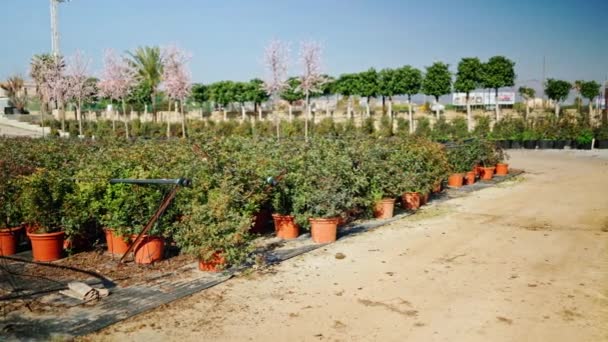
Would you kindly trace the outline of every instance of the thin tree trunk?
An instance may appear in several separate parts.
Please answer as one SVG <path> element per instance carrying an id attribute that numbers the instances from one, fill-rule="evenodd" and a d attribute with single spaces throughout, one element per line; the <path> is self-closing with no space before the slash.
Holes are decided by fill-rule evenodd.
<path id="1" fill-rule="evenodd" d="M 555 115 L 558 119 L 559 117 L 559 110 L 560 110 L 559 106 L 559 102 L 557 101 L 555 101 Z"/>
<path id="2" fill-rule="evenodd" d="M 180 102 L 180 108 L 182 120 L 182 136 L 185 140 L 186 136 L 186 118 L 184 110 L 183 99 Z"/>
<path id="3" fill-rule="evenodd" d="M 467 91 L 466 96 L 466 103 L 467 117 L 468 131 L 471 132 L 473 131 L 473 126 L 471 109 L 470 102 L 470 95 Z"/>
<path id="4" fill-rule="evenodd" d="M 152 107 L 153 121 L 156 123 L 158 120 L 157 121 L 156 103 L 156 95 L 155 91 L 152 91 L 151 97 Z"/>
<path id="5" fill-rule="evenodd" d="M 386 98 L 383 94 L 382 96 L 382 114 L 384 115 L 386 112 Z"/>
<path id="6" fill-rule="evenodd" d="M 409 94 L 408 97 L 408 112 L 409 124 L 409 128 L 410 134 L 413 134 L 414 132 L 413 112 L 412 109 L 411 97 Z"/>
<path id="7" fill-rule="evenodd" d="M 166 134 L 167 138 L 170 138 L 171 134 L 170 127 L 170 121 L 168 115 L 166 118 L 167 123 L 166 130 Z M 170 100 L 169 102 L 168 113 L 172 112 L 171 111 L 171 106 L 172 102 Z"/>
<path id="8" fill-rule="evenodd" d="M 306 107 L 305 126 L 305 141 L 308 142 L 308 124 L 310 113 L 310 111 L 309 94 L 307 90 L 306 95 L 306 100 L 305 98 L 306 103 Z"/>
<path id="9" fill-rule="evenodd" d="M 593 109 L 593 105 L 592 100 L 589 100 L 589 114 L 590 118 L 592 118 L 594 114 Z"/>
<path id="10" fill-rule="evenodd" d="M 223 121 L 227 121 L 227 111 L 225 107 L 222 108 L 223 114 Z"/>
<path id="11" fill-rule="evenodd" d="M 258 113 L 259 121 L 262 121 L 263 119 L 263 113 L 261 103 L 258 107 Z"/>
<path id="12" fill-rule="evenodd" d="M 348 118 L 352 118 L 351 111 L 352 113 L 352 96 L 349 96 L 347 100 L 347 116 Z"/>
<path id="13" fill-rule="evenodd" d="M 79 125 L 79 136 L 83 136 L 83 122 L 81 108 L 82 103 L 79 99 L 77 109 L 76 111 Z"/>
<path id="14" fill-rule="evenodd" d="M 370 99 L 368 96 L 366 99 L 366 117 L 371 117 L 370 105 L 369 101 L 370 103 Z"/>
<path id="15" fill-rule="evenodd" d="M 330 99 L 328 95 L 326 99 L 327 100 L 326 103 L 326 117 L 329 117 L 330 115 L 330 107 L 329 109 L 330 103 Z"/>
<path id="16" fill-rule="evenodd" d="M 241 104 L 242 121 L 243 122 L 245 122 L 246 116 L 246 112 L 244 104 Z"/>
<path id="17" fill-rule="evenodd" d="M 127 139 L 131 138 L 130 137 L 129 132 L 129 127 L 127 115 L 126 110 L 126 104 L 124 98 L 122 100 L 122 107 L 124 120 L 125 128 L 125 134 Z"/>
<path id="18" fill-rule="evenodd" d="M 391 120 L 393 118 L 392 103 L 392 97 L 389 97 L 388 100 L 388 115 Z"/>
<path id="19" fill-rule="evenodd" d="M 440 116 L 439 99 L 438 97 L 435 97 L 436 111 L 436 119 L 439 120 Z"/>
<path id="20" fill-rule="evenodd" d="M 495 101 L 496 117 L 496 121 L 497 123 L 500 119 L 500 107 L 498 101 L 498 88 L 496 88 L 495 91 Z"/>
<path id="21" fill-rule="evenodd" d="M 112 118 L 112 129 L 115 134 L 116 128 L 116 112 L 114 106 L 112 106 L 112 112 L 110 114 Z"/>
<path id="22" fill-rule="evenodd" d="M 525 120 L 527 120 L 530 115 L 530 106 L 529 101 L 530 100 L 526 99 L 526 115 Z"/>
<path id="23" fill-rule="evenodd" d="M 288 102 L 288 113 L 289 121 L 293 121 L 293 107 L 291 102 Z"/>
<path id="24" fill-rule="evenodd" d="M 61 129 L 64 133 L 65 131 L 65 110 L 63 102 L 61 102 L 63 101 L 59 102 L 59 112 L 61 119 Z"/>

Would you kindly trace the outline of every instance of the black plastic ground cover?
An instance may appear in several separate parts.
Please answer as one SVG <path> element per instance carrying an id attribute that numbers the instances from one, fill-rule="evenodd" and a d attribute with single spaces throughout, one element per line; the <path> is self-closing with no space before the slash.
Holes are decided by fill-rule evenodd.
<path id="1" fill-rule="evenodd" d="M 105 279 L 92 278 L 87 282 L 94 287 L 104 285 L 111 288 L 111 295 L 96 302 L 86 303 L 64 296 L 56 292 L 42 296 L 39 300 L 50 308 L 47 313 L 32 313 L 21 310 L 4 315 L 0 311 L 0 340 L 49 340 L 55 338 L 69 338 L 89 334 L 131 317 L 222 283 L 236 274 L 254 265 L 230 269 L 220 273 L 207 273 L 198 271 L 193 264 L 141 284 L 125 287 L 115 287 Z M 314 244 L 311 240 L 309 234 L 304 234 L 297 239 L 283 243 L 279 248 L 266 252 L 264 257 L 267 264 L 275 264 L 320 248 L 327 245 Z M 508 176 L 496 176 L 490 181 L 480 181 L 475 184 L 456 189 L 449 189 L 431 198 L 434 204 L 463 196 L 467 193 L 490 187 L 524 173 L 518 170 L 512 170 Z M 412 214 L 399 210 L 392 219 L 366 221 L 350 224 L 340 229 L 338 241 L 390 224 Z M 57 291 L 65 287 L 66 283 L 57 283 L 51 291 Z M 0 283 L 6 279 L 0 279 Z"/>

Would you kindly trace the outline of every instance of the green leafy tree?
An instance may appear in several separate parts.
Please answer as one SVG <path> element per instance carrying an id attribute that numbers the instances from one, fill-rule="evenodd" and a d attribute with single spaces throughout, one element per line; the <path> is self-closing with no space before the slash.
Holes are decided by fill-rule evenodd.
<path id="1" fill-rule="evenodd" d="M 523 86 L 518 89 L 518 91 L 521 97 L 525 100 L 526 114 L 526 118 L 529 116 L 530 112 L 530 100 L 534 99 L 535 95 L 535 90 L 532 88 Z"/>
<path id="2" fill-rule="evenodd" d="M 392 101 L 394 96 L 400 95 L 397 81 L 397 71 L 393 69 L 387 69 L 383 69 L 379 72 L 378 77 L 379 92 L 382 97 L 383 113 L 384 115 L 385 111 L 385 98 L 388 98 L 388 114 L 389 118 L 392 118 Z"/>
<path id="3" fill-rule="evenodd" d="M 152 111 L 155 123 L 157 120 L 156 106 L 158 89 L 161 82 L 163 73 L 163 61 L 160 47 L 152 47 L 146 46 L 144 47 L 139 47 L 133 52 L 129 52 L 131 65 L 136 68 L 139 79 L 140 82 L 144 83 L 147 88 L 150 89 L 150 95 L 152 106 Z"/>
<path id="4" fill-rule="evenodd" d="M 572 87 L 571 83 L 561 80 L 551 79 L 551 78 L 546 81 L 545 92 L 549 98 L 555 102 L 555 113 L 556 117 L 559 117 L 560 103 L 564 101 L 568 96 Z"/>
<path id="5" fill-rule="evenodd" d="M 325 98 L 326 102 L 325 110 L 326 112 L 326 116 L 329 117 L 330 113 L 330 107 L 329 105 L 331 96 L 335 94 L 336 80 L 334 77 L 327 75 L 323 75 L 325 82 L 319 87 L 320 91 L 317 95 L 318 96 L 322 96 Z"/>
<path id="6" fill-rule="evenodd" d="M 470 133 L 473 129 L 473 121 L 470 103 L 470 92 L 478 88 L 482 82 L 483 72 L 483 65 L 478 58 L 464 58 L 459 62 L 454 87 L 455 91 L 464 93 L 466 93 L 467 126 Z"/>
<path id="7" fill-rule="evenodd" d="M 572 83 L 572 89 L 576 91 L 578 95 L 577 96 L 575 99 L 575 103 L 577 104 L 577 108 L 579 113 L 581 112 L 581 105 L 582 101 L 581 97 L 582 95 L 581 91 L 584 83 L 586 82 L 582 80 L 577 80 Z"/>
<path id="8" fill-rule="evenodd" d="M 354 95 L 358 94 L 359 90 L 358 89 L 359 85 L 358 78 L 358 74 L 342 74 L 336 82 L 335 87 L 335 91 L 341 95 L 347 98 L 347 117 L 352 118 L 353 98 Z"/>
<path id="9" fill-rule="evenodd" d="M 254 106 L 254 111 L 257 111 L 259 120 L 262 120 L 262 104 L 270 99 L 270 93 L 269 95 L 264 87 L 264 82 L 260 79 L 255 78 L 255 79 L 250 80 L 249 84 L 248 93 L 248 101 L 253 102 Z"/>
<path id="10" fill-rule="evenodd" d="M 379 93 L 380 90 L 379 87 L 378 73 L 373 67 L 368 70 L 358 74 L 358 92 L 361 96 L 366 98 L 366 116 L 369 117 L 371 116 L 370 105 L 370 101 L 372 97 L 376 97 Z"/>
<path id="11" fill-rule="evenodd" d="M 244 122 L 246 119 L 246 110 L 245 103 L 249 101 L 250 97 L 250 83 L 242 82 L 235 82 L 233 85 L 234 100 L 239 103 L 241 111 L 241 120 Z"/>
<path id="12" fill-rule="evenodd" d="M 584 98 L 588 100 L 589 112 L 590 118 L 593 114 L 593 100 L 600 95 L 600 91 L 601 85 L 595 81 L 589 81 L 581 83 L 580 93 Z"/>
<path id="13" fill-rule="evenodd" d="M 407 65 L 401 68 L 397 69 L 396 82 L 397 93 L 402 94 L 406 94 L 408 98 L 409 132 L 414 133 L 413 115 L 411 98 L 420 92 L 422 87 L 423 81 L 423 76 L 420 70 Z"/>
<path id="14" fill-rule="evenodd" d="M 227 111 L 228 107 L 231 103 L 235 102 L 235 83 L 231 81 L 220 81 L 210 85 L 209 88 L 210 98 L 214 103 L 220 107 L 223 113 L 223 120 L 227 122 Z"/>
<path id="15" fill-rule="evenodd" d="M 287 85 L 280 94 L 281 99 L 282 99 L 288 103 L 288 110 L 289 120 L 291 121 L 293 117 L 293 105 L 295 102 L 303 100 L 305 97 L 304 93 L 300 90 L 300 79 L 297 77 L 290 77 L 287 81 Z"/>
<path id="16" fill-rule="evenodd" d="M 441 62 L 436 62 L 431 66 L 426 68 L 426 73 L 422 87 L 424 94 L 434 97 L 437 104 L 439 103 L 439 97 L 451 93 L 452 77 L 449 69 L 449 65 Z M 437 118 L 439 118 L 439 109 L 437 109 L 436 114 Z"/>
<path id="17" fill-rule="evenodd" d="M 494 56 L 489 59 L 488 62 L 483 65 L 483 84 L 485 88 L 490 88 L 495 90 L 496 121 L 500 120 L 500 107 L 498 104 L 498 92 L 500 88 L 514 86 L 516 77 L 514 69 L 515 64 L 516 63 L 503 56 Z"/>

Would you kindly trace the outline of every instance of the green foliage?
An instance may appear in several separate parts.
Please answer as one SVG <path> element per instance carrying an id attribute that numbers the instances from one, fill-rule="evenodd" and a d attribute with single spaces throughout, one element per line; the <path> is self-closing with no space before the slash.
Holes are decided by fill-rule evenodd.
<path id="1" fill-rule="evenodd" d="M 431 137 L 433 132 L 430 121 L 427 117 L 422 117 L 417 120 L 417 122 L 415 130 L 415 135 L 419 136 L 420 137 Z"/>
<path id="2" fill-rule="evenodd" d="M 582 96 L 590 101 L 591 101 L 600 95 L 600 91 L 601 85 L 595 81 L 589 81 L 587 82 L 583 82 L 580 89 L 580 92 Z"/>
<path id="3" fill-rule="evenodd" d="M 551 99 L 557 102 L 563 102 L 568 96 L 572 86 L 569 82 L 561 80 L 556 80 L 551 78 L 546 80 L 545 91 L 546 95 Z"/>
<path id="4" fill-rule="evenodd" d="M 380 94 L 379 79 L 378 74 L 374 68 L 370 68 L 369 70 L 362 72 L 357 75 L 357 80 L 358 84 L 357 88 L 358 92 L 357 95 L 368 98 L 374 97 Z"/>
<path id="5" fill-rule="evenodd" d="M 475 118 L 476 124 L 473 133 L 474 136 L 480 138 L 487 138 L 489 137 L 491 133 L 491 129 L 490 125 L 491 121 L 490 117 L 486 116 L 476 116 Z M 503 139 L 506 140 L 508 139 Z"/>
<path id="6" fill-rule="evenodd" d="M 286 101 L 291 104 L 304 99 L 305 97 L 304 93 L 300 89 L 300 79 L 296 77 L 292 77 L 287 80 L 287 86 L 280 94 L 281 99 Z"/>
<path id="7" fill-rule="evenodd" d="M 462 92 L 468 94 L 472 91 L 478 88 L 483 80 L 483 65 L 478 58 L 463 58 L 459 63 L 455 81 L 454 84 L 454 90 L 458 92 Z"/>
<path id="8" fill-rule="evenodd" d="M 441 62 L 436 62 L 431 66 L 426 68 L 426 74 L 422 86 L 422 90 L 424 94 L 432 96 L 438 101 L 439 97 L 443 95 L 451 93 L 452 78 L 451 74 L 449 70 L 449 65 Z"/>
<path id="9" fill-rule="evenodd" d="M 527 100 L 533 99 L 535 97 L 535 93 L 536 93 L 534 89 L 529 87 L 521 86 L 523 87 L 519 87 L 518 91 L 521 97 Z"/>
<path id="10" fill-rule="evenodd" d="M 483 66 L 483 73 L 482 82 L 484 88 L 491 88 L 497 90 L 503 87 L 511 87 L 514 85 L 516 76 L 514 70 L 515 62 L 514 62 L 503 56 L 493 56 Z"/>
<path id="11" fill-rule="evenodd" d="M 225 108 L 230 104 L 236 101 L 236 90 L 235 83 L 231 81 L 220 81 L 209 85 L 208 91 L 210 99 L 223 108 Z"/>
<path id="12" fill-rule="evenodd" d="M 395 135 L 399 136 L 400 137 L 405 137 L 409 136 L 409 120 L 408 120 L 404 118 L 400 117 L 395 120 L 397 121 Z"/>
<path id="13" fill-rule="evenodd" d="M 395 71 L 396 75 L 395 76 L 395 93 L 408 95 L 408 98 L 411 102 L 411 97 L 419 93 L 422 87 L 423 79 L 422 72 L 418 69 L 412 67 L 408 65 L 400 68 Z"/>

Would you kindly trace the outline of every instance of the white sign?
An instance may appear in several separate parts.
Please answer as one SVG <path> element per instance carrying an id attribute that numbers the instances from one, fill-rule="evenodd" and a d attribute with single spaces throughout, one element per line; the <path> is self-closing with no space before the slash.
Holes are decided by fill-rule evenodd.
<path id="1" fill-rule="evenodd" d="M 473 92 L 469 94 L 469 100 L 471 105 L 495 105 L 496 99 L 495 92 Z M 499 105 L 513 105 L 515 102 L 515 92 L 499 92 L 497 97 Z M 456 106 L 466 106 L 466 93 L 452 93 L 452 104 Z"/>

